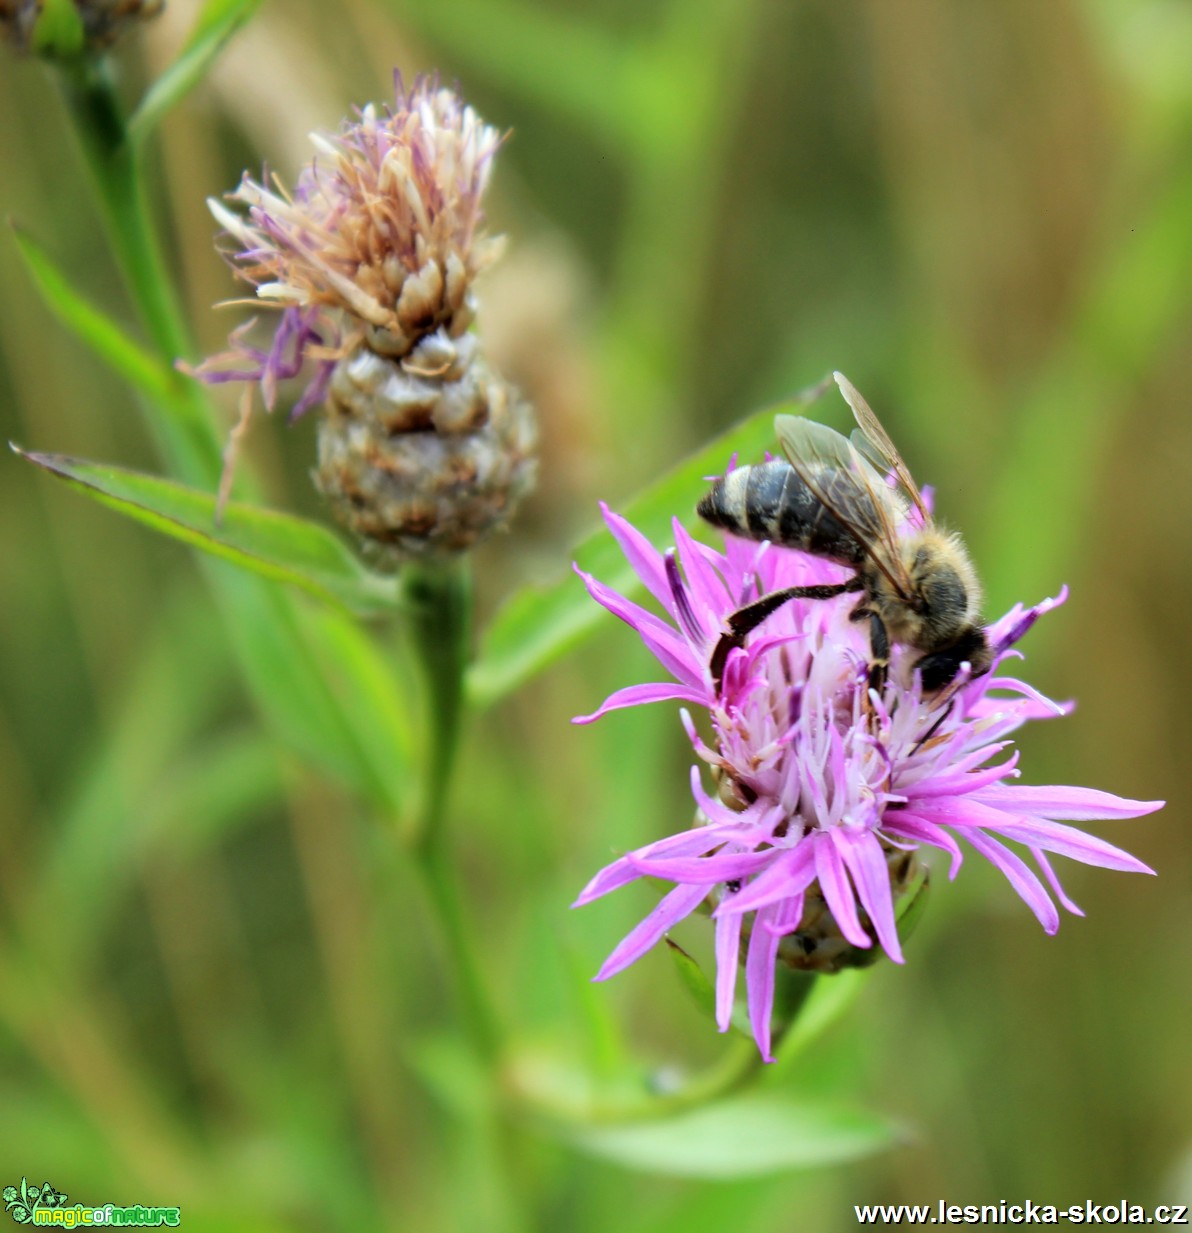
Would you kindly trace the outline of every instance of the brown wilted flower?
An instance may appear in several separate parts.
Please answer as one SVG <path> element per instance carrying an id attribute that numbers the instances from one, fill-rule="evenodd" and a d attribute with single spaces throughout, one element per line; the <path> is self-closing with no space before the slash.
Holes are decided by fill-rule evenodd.
<path id="1" fill-rule="evenodd" d="M 393 108 L 366 107 L 335 136 L 315 136 L 318 155 L 303 170 L 291 194 L 276 177 L 246 178 L 228 200 L 246 208 L 243 214 L 212 201 L 210 209 L 239 247 L 230 255 L 237 275 L 255 289 L 256 301 L 280 313 L 269 349 L 254 348 L 246 338 L 252 323 L 232 333 L 232 349 L 195 370 L 208 382 L 243 381 L 260 385 L 266 407 L 273 409 L 280 381 L 306 372 L 306 386 L 291 416 L 325 403 L 315 479 L 339 519 L 385 556 L 462 551 L 505 522 L 533 480 L 536 431 L 530 407 L 485 361 L 471 327 L 475 318 L 474 280 L 499 252 L 501 241 L 484 233 L 481 202 L 501 136 L 436 79 L 418 77 L 407 92 L 398 76 Z"/>

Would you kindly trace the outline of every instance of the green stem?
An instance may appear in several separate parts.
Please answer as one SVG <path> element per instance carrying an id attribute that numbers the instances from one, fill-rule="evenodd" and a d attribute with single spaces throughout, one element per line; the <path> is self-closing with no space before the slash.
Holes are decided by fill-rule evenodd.
<path id="1" fill-rule="evenodd" d="M 176 359 L 192 351 L 185 319 L 166 267 L 146 205 L 139 157 L 128 133 L 124 112 L 116 93 L 106 58 L 83 56 L 62 65 L 57 74 L 85 162 L 96 189 L 105 226 L 118 265 L 128 285 L 146 332 L 162 355 Z M 207 410 L 205 398 L 194 382 L 177 375 L 180 413 L 171 417 L 153 416 L 151 424 L 176 474 L 188 483 L 211 486 L 221 471 L 219 438 Z"/>
<path id="2" fill-rule="evenodd" d="M 471 621 L 470 571 L 466 561 L 428 561 L 405 566 L 402 582 L 408 623 L 424 681 L 427 749 L 422 812 L 414 838 L 413 853 L 441 929 L 458 986 L 463 1016 L 478 1055 L 492 1062 L 498 1053 L 499 1036 L 494 1013 L 473 944 L 474 934 L 465 919 L 458 881 L 451 855 L 446 815 L 462 724 L 464 700 L 463 681 L 468 658 Z"/>

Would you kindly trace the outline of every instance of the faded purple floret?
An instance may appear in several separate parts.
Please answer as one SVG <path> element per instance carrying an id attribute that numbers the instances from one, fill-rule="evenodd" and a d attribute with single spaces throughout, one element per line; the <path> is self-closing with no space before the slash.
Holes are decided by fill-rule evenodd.
<path id="1" fill-rule="evenodd" d="M 593 598 L 633 628 L 673 679 L 619 689 L 580 724 L 637 704 L 674 699 L 706 711 L 713 739 L 706 742 L 685 706 L 681 716 L 698 758 L 712 767 L 718 790 L 706 791 L 698 765 L 691 770 L 697 825 L 628 853 L 595 875 L 576 902 L 578 907 L 645 875 L 675 884 L 651 913 L 616 947 L 596 977 L 603 980 L 632 964 L 705 900 L 714 905 L 717 1021 L 722 1032 L 730 1026 L 743 938 L 747 1010 L 759 1051 L 769 1061 L 776 966 L 783 937 L 798 930 L 809 888 L 817 885 L 845 940 L 861 949 L 877 944 L 894 962 L 903 962 L 887 860 L 890 849 L 938 848 L 950 857 L 949 878 L 961 868 L 962 841 L 1000 869 L 1049 934 L 1060 926 L 1055 901 L 1079 915 L 1051 867 L 1050 854 L 1122 871 L 1154 872 L 1133 856 L 1072 826 L 1070 820 L 1117 820 L 1141 816 L 1162 806 L 1081 787 L 1021 785 L 1010 735 L 1025 722 L 1069 712 L 1004 670 L 1017 642 L 1039 617 L 1064 601 L 1066 593 L 1031 607 L 1017 606 L 986 630 L 995 655 L 992 670 L 972 680 L 967 670 L 940 695 L 925 697 L 910 666 L 917 654 L 894 647 L 889 680 L 881 697 L 867 690 L 868 644 L 866 629 L 848 619 L 856 598 L 790 602 L 772 614 L 742 649 L 730 651 L 719 686 L 708 667 L 728 615 L 760 595 L 786 587 L 841 582 L 848 571 L 802 552 L 726 537 L 723 553 L 699 544 L 675 520 L 675 549 L 661 554 L 628 522 L 604 507 L 604 519 L 636 574 L 666 614 L 664 620 L 576 568 Z M 1026 848 L 1036 871 L 1006 841 Z"/>
<path id="2" fill-rule="evenodd" d="M 195 371 L 208 384 L 241 382 L 259 384 L 263 405 L 271 412 L 276 402 L 279 382 L 299 376 L 308 361 L 308 352 L 315 347 L 328 350 L 331 342 L 325 335 L 329 323 L 320 323 L 320 311 L 290 307 L 281 312 L 271 345 L 267 351 L 252 345 L 246 338 L 256 325 L 255 318 L 233 331 L 229 339 L 230 349 Z M 305 390 L 290 412 L 289 419 L 293 421 L 324 400 L 336 359 L 324 359 L 313 362 L 312 372 Z"/>

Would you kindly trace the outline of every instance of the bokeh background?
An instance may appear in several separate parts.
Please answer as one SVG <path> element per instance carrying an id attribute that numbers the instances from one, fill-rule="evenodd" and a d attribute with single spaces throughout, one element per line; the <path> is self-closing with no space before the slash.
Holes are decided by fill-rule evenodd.
<path id="1" fill-rule="evenodd" d="M 269 2 L 167 123 L 151 151 L 155 204 L 203 352 L 218 349 L 235 315 L 210 305 L 233 294 L 203 201 L 266 162 L 289 178 L 308 154 L 307 131 L 335 126 L 353 103 L 388 97 L 392 70 L 438 70 L 511 137 L 501 155 L 489 216 L 512 244 L 481 290 L 490 351 L 539 405 L 544 441 L 541 485 L 509 536 L 479 552 L 481 617 L 517 584 L 558 574 L 602 498 L 616 505 L 715 431 L 839 367 L 867 394 L 950 524 L 963 528 L 988 584 L 990 613 L 1072 587 L 1071 601 L 1029 636 L 1029 678 L 1051 696 L 1080 700 L 1073 717 L 1022 734 L 1024 777 L 1170 801 L 1152 818 L 1093 828 L 1158 869 L 1157 880 L 1065 865 L 1067 889 L 1088 913 L 1049 939 L 998 874 L 974 858 L 950 887 L 940 878 L 904 969 L 878 969 L 857 1006 L 790 1082 L 837 1087 L 907 1126 L 905 1144 L 858 1164 L 731 1183 L 663 1180 L 586 1158 L 527 1132 L 514 1160 L 542 1228 L 596 1231 L 851 1229 L 858 1202 L 1190 1202 L 1192 1190 L 1192 852 L 1184 797 L 1192 534 L 1192 9 L 1182 0 L 848 0 L 568 0 L 349 0 Z M 87 502 L 7 455 L 0 487 L 0 1182 L 47 1178 L 75 1199 L 177 1202 L 194 1228 L 296 1230 L 488 1228 L 492 1165 L 451 1111 L 449 980 L 394 836 L 347 786 L 309 768 L 262 727 L 229 648 L 229 636 L 188 551 Z M 631 635 L 609 617 L 605 631 L 473 726 L 454 812 L 472 913 L 503 1008 L 531 1039 L 565 1041 L 585 998 L 600 998 L 646 1065 L 670 1070 L 714 1059 L 721 1042 L 657 953 L 592 994 L 585 979 L 651 901 L 637 886 L 576 914 L 566 906 L 608 855 L 685 824 L 687 743 L 670 705 L 576 729 L 567 721 L 650 668 Z M 0 429 L 20 444 L 154 470 L 160 467 L 128 391 L 42 307 L 9 238 L 0 242 Z M 56 89 L 43 66 L 5 54 L 0 79 L 0 206 L 41 241 L 87 294 L 135 329 Z M 274 505 L 314 515 L 312 429 L 259 419 L 247 449 Z M 115 55 L 130 100 L 169 61 L 195 16 L 194 0 L 174 1 Z"/>

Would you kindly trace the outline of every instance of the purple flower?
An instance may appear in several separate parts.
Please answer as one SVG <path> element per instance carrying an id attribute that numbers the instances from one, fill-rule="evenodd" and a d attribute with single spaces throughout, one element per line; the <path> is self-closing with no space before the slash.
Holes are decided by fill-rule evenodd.
<path id="1" fill-rule="evenodd" d="M 1163 803 L 1132 801 L 1089 788 L 1021 786 L 1009 735 L 1026 721 L 1069 712 L 1004 670 L 1018 638 L 1067 595 L 1028 608 L 1018 605 L 986 630 L 994 655 L 993 669 L 973 680 L 965 673 L 938 695 L 924 697 L 911 666 L 918 653 L 894 647 L 888 683 L 880 697 L 867 690 L 868 635 L 848 616 L 857 598 L 788 602 L 729 655 L 719 685 L 708 668 L 728 615 L 763 594 L 782 588 L 844 581 L 849 571 L 802 552 L 726 537 L 723 553 L 699 544 L 675 521 L 676 550 L 660 553 L 628 522 L 605 508 L 605 521 L 637 575 L 668 616 L 664 620 L 577 569 L 594 599 L 633 628 L 673 679 L 619 690 L 581 724 L 637 704 L 674 699 L 706 710 L 712 739 L 706 741 L 686 707 L 681 716 L 698 758 L 709 765 L 716 790 L 706 791 L 698 765 L 692 769 L 695 827 L 628 853 L 595 875 L 576 902 L 578 907 L 646 875 L 675 885 L 611 954 L 596 978 L 606 979 L 636 961 L 675 924 L 706 902 L 715 922 L 717 1022 L 723 1032 L 731 1021 L 739 960 L 744 965 L 749 1019 L 762 1057 L 770 1061 L 776 962 L 836 971 L 836 965 L 799 962 L 826 916 L 841 950 L 880 947 L 895 963 L 903 960 L 896 921 L 897 875 L 922 844 L 948 853 L 952 879 L 962 864 L 961 840 L 1000 869 L 1049 934 L 1060 926 L 1054 898 L 1078 915 L 1051 866 L 1049 853 L 1124 871 L 1154 872 L 1129 854 L 1066 823 L 1071 820 L 1119 820 L 1152 812 Z M 1036 871 L 1005 840 L 1027 849 Z"/>

